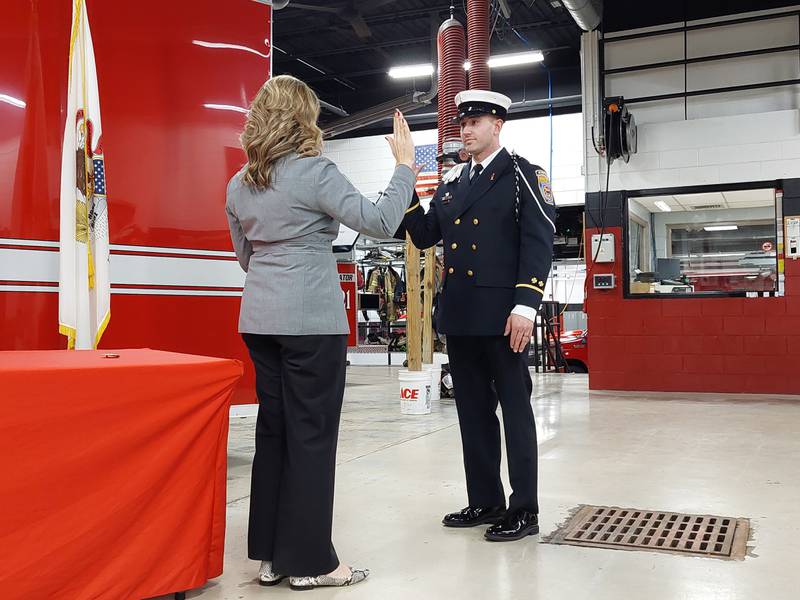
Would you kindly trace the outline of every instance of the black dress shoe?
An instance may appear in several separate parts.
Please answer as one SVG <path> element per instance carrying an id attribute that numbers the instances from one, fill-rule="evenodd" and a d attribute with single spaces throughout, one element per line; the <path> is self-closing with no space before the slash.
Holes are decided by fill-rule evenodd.
<path id="1" fill-rule="evenodd" d="M 509 511 L 501 521 L 487 530 L 484 536 L 488 541 L 513 541 L 518 540 L 530 535 L 534 535 L 539 534 L 538 515 L 529 511 L 524 510 Z"/>
<path id="2" fill-rule="evenodd" d="M 458 512 L 446 514 L 442 522 L 446 527 L 454 527 L 461 528 L 472 527 L 485 524 L 496 524 L 501 520 L 505 513 L 505 507 L 501 506 L 493 507 L 467 507 Z"/>

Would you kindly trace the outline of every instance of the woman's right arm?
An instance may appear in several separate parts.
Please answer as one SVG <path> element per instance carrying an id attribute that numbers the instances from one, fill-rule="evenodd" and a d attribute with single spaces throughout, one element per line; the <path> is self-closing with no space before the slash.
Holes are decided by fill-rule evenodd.
<path id="1" fill-rule="evenodd" d="M 416 179 L 414 171 L 405 164 L 397 165 L 390 181 L 381 199 L 376 204 L 360 193 L 346 177 L 342 174 L 334 163 L 327 159 L 320 159 L 323 163 L 314 189 L 321 210 L 351 229 L 376 238 L 390 238 L 398 228 L 411 201 Z"/>
<path id="2" fill-rule="evenodd" d="M 394 117 L 393 135 L 386 138 L 389 144 L 397 164 L 392 177 L 380 200 L 375 204 L 361 194 L 329 159 L 322 159 L 322 169 L 317 179 L 315 191 L 318 196 L 321 209 L 338 221 L 352 229 L 373 237 L 389 238 L 396 232 L 411 201 L 415 186 L 417 174 L 414 169 L 414 147 L 408 125 L 402 114 L 396 110 Z"/>

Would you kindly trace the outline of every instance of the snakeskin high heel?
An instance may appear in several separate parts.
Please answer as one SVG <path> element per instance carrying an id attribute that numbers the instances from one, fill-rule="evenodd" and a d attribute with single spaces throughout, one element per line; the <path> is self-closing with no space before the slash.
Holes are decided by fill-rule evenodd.
<path id="1" fill-rule="evenodd" d="M 344 578 L 332 577 L 328 575 L 322 575 L 311 577 L 290 577 L 289 581 L 291 589 L 298 591 L 314 589 L 318 587 L 337 587 L 352 586 L 365 580 L 369 575 L 369 570 L 365 569 L 358 569 L 350 567 L 351 573 L 349 577 Z"/>

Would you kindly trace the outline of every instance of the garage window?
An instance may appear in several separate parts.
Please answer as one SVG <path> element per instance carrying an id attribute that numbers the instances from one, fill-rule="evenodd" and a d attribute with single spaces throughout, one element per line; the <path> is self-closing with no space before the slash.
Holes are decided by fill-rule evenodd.
<path id="1" fill-rule="evenodd" d="M 634 295 L 740 294 L 750 292 L 775 292 L 778 284 L 778 269 L 775 190 L 771 188 L 723 191 L 710 193 L 628 197 L 627 205 L 628 293 Z"/>

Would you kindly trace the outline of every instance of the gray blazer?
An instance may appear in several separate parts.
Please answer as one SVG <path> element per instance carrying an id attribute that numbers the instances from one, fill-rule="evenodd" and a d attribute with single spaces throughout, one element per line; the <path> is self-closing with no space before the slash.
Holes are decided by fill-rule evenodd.
<path id="1" fill-rule="evenodd" d="M 308 335 L 345 334 L 349 331 L 332 243 L 338 234 L 339 222 L 361 233 L 380 238 L 391 237 L 398 228 L 411 201 L 416 179 L 411 169 L 404 165 L 397 166 L 381 200 L 376 205 L 360 193 L 329 159 L 322 157 L 303 157 L 293 154 L 279 159 L 273 172 L 273 185 L 265 191 L 254 191 L 243 183 L 240 172 L 231 179 L 227 188 L 226 210 L 234 249 L 241 267 L 247 273 L 240 310 L 239 331 L 243 333 L 282 335 Z"/>

